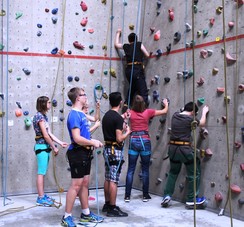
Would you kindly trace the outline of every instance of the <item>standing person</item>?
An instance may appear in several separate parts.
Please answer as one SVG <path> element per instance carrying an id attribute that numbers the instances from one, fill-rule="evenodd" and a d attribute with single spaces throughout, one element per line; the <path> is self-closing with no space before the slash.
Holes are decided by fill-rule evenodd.
<path id="1" fill-rule="evenodd" d="M 130 119 L 131 130 L 129 147 L 128 156 L 128 169 L 126 178 L 125 199 L 124 197 L 125 202 L 130 202 L 130 198 L 131 194 L 133 178 L 139 154 L 141 158 L 142 179 L 143 187 L 142 185 L 143 193 L 143 202 L 147 202 L 151 198 L 149 194 L 149 169 L 151 154 L 151 143 L 149 133 L 149 120 L 154 117 L 162 115 L 167 113 L 168 109 L 168 103 L 167 99 L 163 99 L 164 108 L 160 110 L 150 109 L 146 109 L 146 105 L 144 101 L 142 96 L 136 95 L 134 98 L 133 104 L 130 113 L 131 114 Z"/>
<path id="2" fill-rule="evenodd" d="M 121 29 L 118 29 L 116 33 L 115 40 L 115 44 L 114 44 L 117 49 L 123 49 L 125 53 L 127 64 L 125 72 L 127 81 L 128 81 L 130 86 L 131 86 L 131 91 L 129 95 L 129 89 L 128 91 L 124 106 L 128 106 L 128 102 L 130 101 L 130 104 L 136 94 L 138 94 L 142 96 L 146 104 L 147 107 L 148 105 L 148 90 L 145 78 L 144 67 L 143 63 L 144 57 L 148 57 L 150 56 L 148 52 L 142 43 L 138 41 L 138 36 L 134 33 L 129 34 L 128 39 L 129 43 L 123 44 L 119 41 L 122 31 Z M 135 47 L 135 52 L 134 50 Z"/>
<path id="3" fill-rule="evenodd" d="M 117 187 L 123 163 L 124 163 L 123 148 L 123 143 L 126 138 L 130 133 L 130 129 L 128 125 L 124 121 L 123 117 L 118 113 L 122 105 L 121 93 L 117 92 L 114 92 L 109 95 L 109 99 L 111 108 L 104 116 L 102 120 L 102 126 L 105 143 L 103 154 L 105 162 L 105 176 L 104 189 L 105 203 L 103 207 L 103 212 L 107 212 L 107 216 L 112 217 L 124 217 L 129 215 L 122 211 L 116 204 L 117 191 Z"/>
<path id="4" fill-rule="evenodd" d="M 59 151 L 54 142 L 58 143 L 64 148 L 68 146 L 68 143 L 60 141 L 59 139 L 52 134 L 48 122 L 48 118 L 46 114 L 51 107 L 51 102 L 48 97 L 42 96 L 37 98 L 36 107 L 37 112 L 33 118 L 33 126 L 35 131 L 36 137 L 35 136 L 36 143 L 34 149 L 36 154 L 38 171 L 37 172 L 37 178 L 36 182 L 38 194 L 36 204 L 42 206 L 53 206 L 54 202 L 48 195 L 44 194 L 44 177 L 47 171 L 49 162 L 51 149 L 57 155 Z"/>
<path id="5" fill-rule="evenodd" d="M 188 186 L 186 200 L 186 205 L 194 205 L 194 196 L 196 196 L 196 203 L 197 205 L 205 203 L 206 197 L 198 197 L 199 191 L 201 173 L 200 164 L 200 160 L 197 156 L 196 177 L 196 195 L 194 195 L 194 150 L 191 146 L 191 142 L 192 140 L 191 136 L 192 128 L 192 123 L 194 119 L 193 115 L 198 113 L 198 108 L 196 104 L 192 102 L 188 102 L 184 107 L 183 111 L 174 113 L 172 117 L 171 124 L 171 133 L 168 153 L 170 161 L 170 169 L 166 185 L 164 190 L 164 194 L 163 199 L 161 205 L 163 207 L 167 207 L 171 199 L 172 194 L 174 193 L 175 183 L 180 172 L 182 164 L 183 162 L 186 167 L 188 182 Z M 202 111 L 201 120 L 196 119 L 196 124 L 201 127 L 205 126 L 206 120 L 206 116 L 209 111 L 209 106 L 204 106 Z"/>
<path id="6" fill-rule="evenodd" d="M 88 122 L 86 116 L 82 111 L 83 107 L 87 102 L 87 98 L 85 93 L 83 89 L 75 87 L 68 92 L 68 96 L 72 103 L 72 109 L 69 114 L 67 120 L 67 125 L 71 141 L 71 144 L 68 149 L 67 154 L 68 159 L 71 171 L 71 179 L 72 177 L 71 185 L 66 195 L 66 200 L 65 213 L 62 219 L 62 223 L 61 224 L 67 227 L 76 227 L 75 223 L 73 222 L 72 213 L 73 206 L 78 193 L 82 209 L 80 219 L 81 222 L 91 222 L 98 223 L 103 221 L 103 218 L 96 215 L 90 211 L 88 204 L 88 193 L 89 181 L 91 165 L 91 161 L 93 157 L 93 149 L 95 148 L 102 147 L 102 143 L 100 141 L 90 138 L 90 130 Z"/>

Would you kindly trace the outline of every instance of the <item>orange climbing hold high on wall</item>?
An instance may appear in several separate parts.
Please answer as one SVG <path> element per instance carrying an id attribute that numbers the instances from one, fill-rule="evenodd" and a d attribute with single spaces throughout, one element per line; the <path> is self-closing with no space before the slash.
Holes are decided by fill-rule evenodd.
<path id="1" fill-rule="evenodd" d="M 160 35 L 160 30 L 159 30 L 155 33 L 154 38 L 154 40 L 157 41 L 160 39 L 161 33 Z"/>
<path id="2" fill-rule="evenodd" d="M 236 194 L 239 194 L 241 192 L 241 188 L 237 185 L 233 184 L 230 186 L 231 191 Z"/>

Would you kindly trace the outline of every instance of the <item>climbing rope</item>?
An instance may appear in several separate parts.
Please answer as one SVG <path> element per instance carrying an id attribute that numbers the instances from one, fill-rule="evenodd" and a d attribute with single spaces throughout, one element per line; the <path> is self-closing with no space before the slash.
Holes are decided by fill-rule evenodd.
<path id="1" fill-rule="evenodd" d="M 228 95 L 227 88 L 227 71 L 226 52 L 226 41 L 225 22 L 225 2 L 226 1 L 222 0 L 223 14 L 222 12 L 223 28 L 223 36 L 224 54 L 224 75 L 225 93 L 225 101 L 226 119 L 227 119 L 226 124 L 226 139 L 227 151 L 228 169 L 228 191 L 227 200 L 225 206 L 226 208 L 228 201 L 229 203 L 230 217 L 231 227 L 233 227 L 232 212 L 231 192 L 230 188 L 231 182 L 231 167 L 229 141 L 229 123 L 228 118 L 229 120 L 228 113 L 228 106 L 227 93 Z M 235 22 L 238 23 L 238 21 Z"/>
<path id="2" fill-rule="evenodd" d="M 195 114 L 193 114 L 193 127 L 192 127 L 194 146 L 194 227 L 196 227 L 196 189 L 196 175 L 197 155 L 196 140 L 197 142 L 196 135 L 196 124 L 194 124 L 195 121 L 196 123 L 196 118 Z M 194 44 L 195 28 L 195 24 L 194 5 L 194 0 L 192 0 L 192 38 L 193 41 L 192 41 Z M 195 76 L 193 76 L 192 78 L 192 82 L 193 100 L 193 113 L 196 113 L 195 112 Z M 192 58 L 193 74 L 195 71 L 195 48 L 193 43 L 192 48 Z"/>
<path id="3" fill-rule="evenodd" d="M 130 78 L 129 88 L 128 101 L 128 107 L 130 107 L 130 101 L 131 93 L 132 81 L 134 69 L 134 62 L 136 50 L 136 44 L 138 40 L 136 39 L 134 42 L 133 56 L 132 61 L 132 66 Z M 138 26 L 139 28 L 138 24 L 140 12 L 141 2 L 142 1 L 138 0 L 138 8 L 137 12 L 136 27 L 136 34 L 138 34 Z"/>
<path id="4" fill-rule="evenodd" d="M 59 195 L 59 202 L 57 202 L 57 208 L 58 208 L 62 205 L 61 198 L 61 193 L 65 192 L 64 191 L 64 190 L 59 184 L 56 172 L 56 159 L 53 151 L 52 153 L 53 167 L 53 173 L 55 182 L 58 189 Z M 57 72 L 55 79 L 54 87 L 53 92 L 51 97 L 51 101 L 54 98 L 57 86 L 57 81 L 58 81 L 61 63 L 62 60 L 62 65 L 64 68 L 64 59 L 62 54 L 58 61 L 58 65 Z M 66 8 L 66 0 L 64 0 L 63 5 L 62 24 L 62 29 L 60 45 L 60 49 L 63 50 L 64 44 L 64 27 Z M 62 107 L 64 110 L 64 75 L 62 75 L 62 100 Z M 53 125 L 53 121 L 51 121 L 51 131 L 53 131 L 54 130 Z M 64 136 L 64 122 L 62 125 L 63 126 L 62 135 L 62 139 Z M 54 114 L 53 111 L 53 107 L 52 110 L 51 108 L 52 112 L 51 116 L 55 115 Z M 63 72 L 64 74 L 64 69 Z"/>
<path id="5" fill-rule="evenodd" d="M 9 64 L 8 66 L 9 60 L 9 53 L 8 55 L 9 49 L 9 25 L 9 15 L 10 9 L 9 4 L 9 0 L 7 0 L 7 10 L 6 8 L 7 14 L 7 19 L 6 38 L 6 62 L 6 98 L 6 110 L 5 129 L 5 133 L 6 137 L 5 144 L 5 156 L 4 153 L 4 149 L 2 150 L 3 152 L 1 159 L 2 165 L 2 185 L 3 191 L 2 189 L 3 195 L 3 204 L 4 206 L 8 204 L 6 202 L 7 196 L 7 188 L 8 170 L 8 140 L 9 142 L 8 135 L 9 135 L 8 128 L 8 96 L 9 98 L 8 91 L 8 83 L 9 85 L 8 79 L 9 77 L 8 72 L 9 74 L 8 70 Z M 3 119 L 2 122 L 3 124 Z"/>

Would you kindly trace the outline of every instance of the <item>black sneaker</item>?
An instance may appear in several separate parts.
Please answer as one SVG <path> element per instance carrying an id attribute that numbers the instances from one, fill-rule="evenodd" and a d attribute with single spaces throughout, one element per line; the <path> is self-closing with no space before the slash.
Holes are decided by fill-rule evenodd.
<path id="1" fill-rule="evenodd" d="M 102 212 L 107 212 L 108 210 L 109 204 L 107 204 L 105 203 L 102 209 Z"/>
<path id="2" fill-rule="evenodd" d="M 110 217 L 127 217 L 128 215 L 128 213 L 121 211 L 119 207 L 117 206 L 116 206 L 112 208 L 110 206 L 107 212 L 107 216 Z"/>
<path id="3" fill-rule="evenodd" d="M 130 202 L 130 196 L 125 196 L 124 201 L 126 202 Z"/>
<path id="4" fill-rule="evenodd" d="M 143 194 L 143 202 L 149 202 L 147 201 L 152 198 L 151 197 L 149 194 L 145 194 L 144 196 Z"/>

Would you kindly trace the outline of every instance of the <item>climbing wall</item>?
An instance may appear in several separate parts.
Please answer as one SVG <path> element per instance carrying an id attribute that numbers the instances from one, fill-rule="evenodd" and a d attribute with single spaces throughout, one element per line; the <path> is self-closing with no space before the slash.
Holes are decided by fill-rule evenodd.
<path id="1" fill-rule="evenodd" d="M 238 8 L 235 1 L 225 1 L 224 7 L 221 1 L 194 1 L 194 25 L 192 19 L 192 1 L 179 1 L 178 5 L 170 1 L 147 1 L 145 8 L 143 31 L 143 42 L 149 51 L 153 52 L 153 56 L 146 68 L 146 73 L 150 89 L 151 101 L 150 107 L 159 109 L 161 98 L 169 98 L 170 102 L 169 111 L 166 118 L 166 122 L 160 123 L 159 119 L 154 119 L 150 126 L 153 145 L 152 163 L 150 169 L 150 188 L 152 192 L 162 195 L 169 169 L 169 159 L 164 160 L 167 156 L 167 145 L 170 134 L 170 120 L 173 113 L 183 107 L 185 103 L 193 100 L 193 94 L 201 112 L 202 108 L 206 103 L 210 109 L 205 129 L 196 129 L 196 138 L 197 153 L 201 157 L 202 167 L 202 178 L 200 195 L 205 195 L 208 200 L 208 207 L 218 213 L 223 209 L 226 214 L 230 211 L 226 201 L 231 202 L 233 215 L 240 218 L 243 211 L 243 194 L 239 191 L 244 189 L 243 174 L 243 134 L 241 129 L 244 123 L 243 116 L 244 112 L 243 87 L 244 78 L 241 72 L 243 68 L 243 7 L 240 3 Z M 184 203 L 187 185 L 185 170 L 182 166 L 182 173 L 177 180 L 173 197 Z M 136 186 L 141 189 L 140 166 L 137 173 Z M 232 190 L 228 201 L 228 192 L 229 178 Z M 194 47 L 194 66 L 193 63 L 193 45 Z M 223 28 L 223 13 L 225 13 L 224 20 Z M 224 39 L 224 28 L 225 30 L 225 43 Z"/>
<path id="2" fill-rule="evenodd" d="M 161 108 L 161 99 L 167 97 L 170 101 L 170 107 L 166 118 L 154 118 L 149 126 L 153 145 L 152 163 L 150 167 L 150 192 L 162 195 L 169 169 L 169 162 L 167 158 L 167 145 L 170 134 L 170 120 L 173 113 L 183 107 L 185 103 L 192 100 L 194 95 L 201 111 L 203 105 L 207 104 L 210 108 L 206 128 L 202 130 L 196 129 L 197 149 L 202 161 L 202 181 L 200 194 L 206 196 L 209 202 L 208 208 L 218 213 L 222 207 L 228 215 L 229 207 L 225 201 L 231 201 L 233 215 L 238 218 L 242 218 L 244 197 L 241 193 L 230 192 L 232 197 L 228 200 L 228 184 L 235 185 L 244 190 L 243 174 L 244 168 L 243 148 L 244 138 L 241 129 L 244 125 L 243 116 L 244 112 L 243 89 L 244 85 L 243 68 L 243 6 L 241 0 L 238 8 L 236 1 L 226 0 L 224 7 L 221 1 L 195 1 L 194 14 L 194 25 L 192 19 L 191 1 L 134 1 L 122 1 L 86 0 L 81 6 L 79 1 L 64 1 L 54 2 L 37 0 L 28 2 L 24 1 L 5 1 L 1 13 L 1 70 L 0 94 L 1 105 L 0 109 L 1 123 L 1 195 L 35 193 L 36 163 L 33 148 L 35 142 L 33 126 L 27 126 L 36 111 L 35 107 L 37 97 L 44 95 L 50 97 L 53 106 L 48 115 L 53 134 L 63 140 L 69 142 L 66 126 L 66 118 L 70 108 L 67 93 L 72 86 L 82 86 L 88 95 L 90 113 L 94 115 L 95 97 L 101 101 L 101 117 L 109 108 L 107 96 L 110 92 L 120 90 L 124 96 L 128 85 L 124 79 L 124 69 L 123 52 L 117 52 L 113 47 L 116 28 L 122 28 L 122 41 L 127 42 L 127 35 L 131 32 L 136 32 L 148 50 L 153 53 L 146 66 L 146 75 L 151 100 L 150 108 Z M 69 188 L 70 175 L 64 149 L 60 149 L 59 155 L 51 160 L 45 183 L 45 190 L 50 191 Z M 103 186 L 104 163 L 100 150 L 97 150 L 93 164 L 90 187 L 95 187 L 98 181 L 99 188 Z M 183 167 L 176 184 L 174 198 L 184 202 L 186 185 L 185 170 Z M 139 160 L 134 179 L 134 187 L 141 189 Z M 120 185 L 124 185 L 127 165 L 124 163 Z M 92 136 L 103 141 L 101 127 Z M 128 144 L 124 146 L 126 156 Z M 225 41 L 223 38 L 225 28 Z M 96 89 L 102 87 L 103 91 Z"/>

